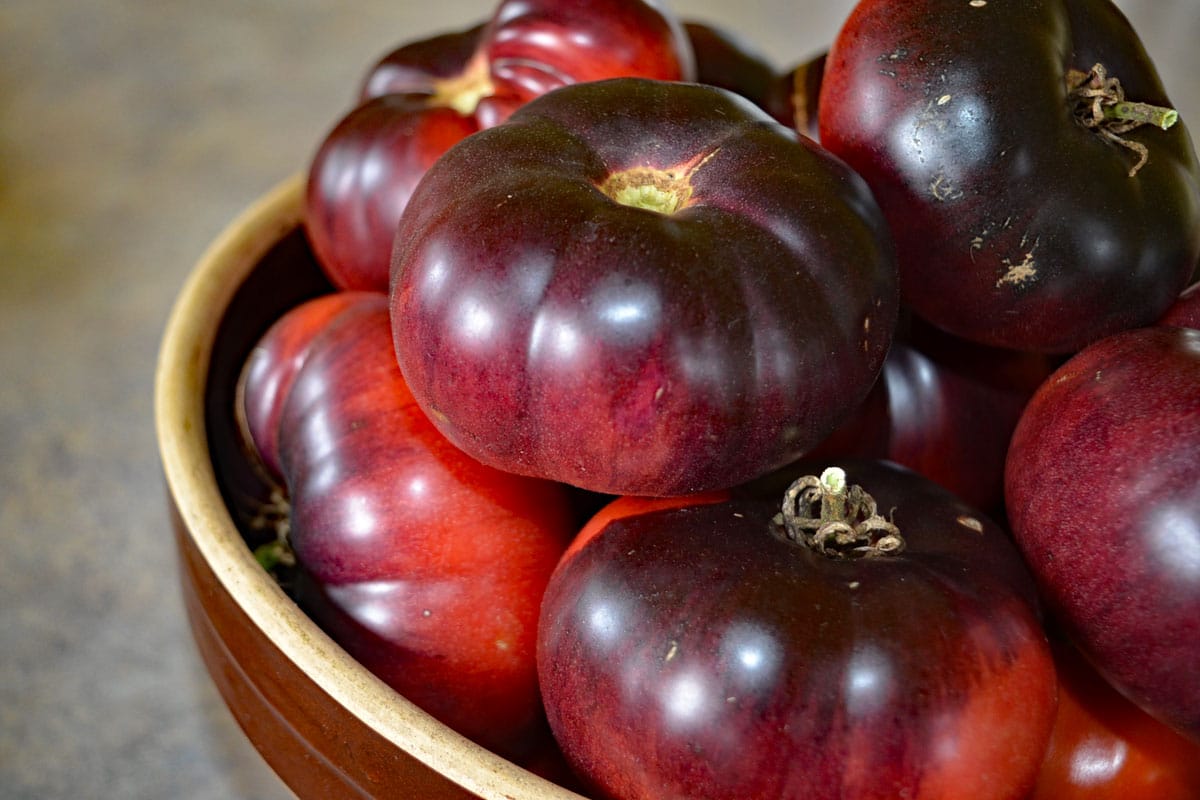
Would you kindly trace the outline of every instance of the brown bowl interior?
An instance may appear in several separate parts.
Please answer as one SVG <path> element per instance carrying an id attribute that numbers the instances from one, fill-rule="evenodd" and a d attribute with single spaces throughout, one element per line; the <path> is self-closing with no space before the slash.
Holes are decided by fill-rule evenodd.
<path id="1" fill-rule="evenodd" d="M 235 220 L 200 259 L 176 301 L 161 344 L 155 387 L 156 428 L 181 566 L 181 582 L 188 618 L 203 661 L 230 710 L 263 757 L 300 798 L 383 797 L 565 800 L 580 796 L 512 764 L 453 732 L 382 683 L 345 653 L 305 615 L 254 558 L 251 549 L 258 534 L 239 523 L 242 508 L 261 497 L 264 489 L 239 449 L 232 409 L 238 371 L 257 339 L 283 311 L 306 299 L 331 290 L 313 259 L 300 227 L 303 180 L 297 175 L 271 191 Z"/>

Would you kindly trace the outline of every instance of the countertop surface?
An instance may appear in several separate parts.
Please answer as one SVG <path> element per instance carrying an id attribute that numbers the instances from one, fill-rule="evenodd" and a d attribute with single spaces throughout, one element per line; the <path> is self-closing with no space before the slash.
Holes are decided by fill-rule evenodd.
<path id="1" fill-rule="evenodd" d="M 159 339 L 176 295 L 207 243 L 246 205 L 279 181 L 305 168 L 320 138 L 349 107 L 362 70 L 396 44 L 472 24 L 491 11 L 488 3 L 454 0 L 437 2 L 241 2 L 5 0 L 0 6 L 0 492 L 0 795 L 9 800 L 32 798 L 283 798 L 291 795 L 244 738 L 204 672 L 183 614 L 152 417 L 153 380 Z M 712 21 L 752 42 L 782 68 L 823 50 L 852 6 L 848 0 L 674 0 L 681 17 Z M 1120 4 L 1139 29 L 1185 122 L 1200 119 L 1200 5 L 1198 0 L 1126 0 Z"/>

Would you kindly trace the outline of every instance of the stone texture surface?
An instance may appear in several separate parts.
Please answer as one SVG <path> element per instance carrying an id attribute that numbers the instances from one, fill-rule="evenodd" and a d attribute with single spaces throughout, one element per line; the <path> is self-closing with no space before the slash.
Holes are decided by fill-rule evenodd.
<path id="1" fill-rule="evenodd" d="M 216 694 L 195 653 L 182 611 L 153 430 L 152 385 L 158 341 L 176 292 L 208 241 L 245 205 L 282 178 L 303 168 L 320 138 L 348 106 L 362 69 L 393 44 L 474 22 L 491 8 L 474 0 L 443 0 L 439 3 L 268 1 L 256 2 L 6 0 L 0 6 L 0 365 L 0 794 L 11 800 L 54 798 L 281 798 L 291 796 L 250 747 Z M 850 0 L 769 0 L 731 5 L 725 0 L 675 0 L 673 7 L 685 16 L 713 21 L 745 36 L 783 67 L 822 49 L 850 7 Z M 1142 32 L 1185 119 L 1200 120 L 1200 7 L 1195 0 L 1127 0 L 1121 4 Z"/>

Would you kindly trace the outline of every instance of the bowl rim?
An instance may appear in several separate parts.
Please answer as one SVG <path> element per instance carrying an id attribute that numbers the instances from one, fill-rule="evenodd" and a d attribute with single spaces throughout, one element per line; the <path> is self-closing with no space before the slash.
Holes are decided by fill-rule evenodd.
<path id="1" fill-rule="evenodd" d="M 355 661 L 302 612 L 255 559 L 235 525 L 218 485 L 207 443 L 204 402 L 211 352 L 223 315 L 213 311 L 226 308 L 247 275 L 270 248 L 302 222 L 304 174 L 296 174 L 279 183 L 242 211 L 208 246 L 188 276 L 172 308 L 160 344 L 155 373 L 154 407 L 156 436 L 169 493 L 176 504 L 186 532 L 227 593 L 270 642 L 346 710 L 398 748 L 484 800 L 510 800 L 515 796 L 537 800 L 565 800 L 579 795 L 510 762 L 457 733 L 402 696 Z"/>

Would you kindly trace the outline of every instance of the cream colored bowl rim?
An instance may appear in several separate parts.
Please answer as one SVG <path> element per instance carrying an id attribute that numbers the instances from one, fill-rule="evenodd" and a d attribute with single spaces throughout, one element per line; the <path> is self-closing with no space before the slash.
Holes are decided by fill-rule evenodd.
<path id="1" fill-rule="evenodd" d="M 286 179 L 242 212 L 208 247 L 188 277 L 172 309 L 161 341 L 155 377 L 155 428 L 166 480 L 185 526 L 200 553 L 228 593 L 268 640 L 337 702 L 388 741 L 461 786 L 487 800 L 517 797 L 553 800 L 580 796 L 518 767 L 450 730 L 387 686 L 349 656 L 300 611 L 256 561 L 237 530 L 220 493 L 207 446 L 204 413 L 204 396 L 211 351 L 223 311 L 257 260 L 301 221 L 304 178 L 298 174 Z"/>

